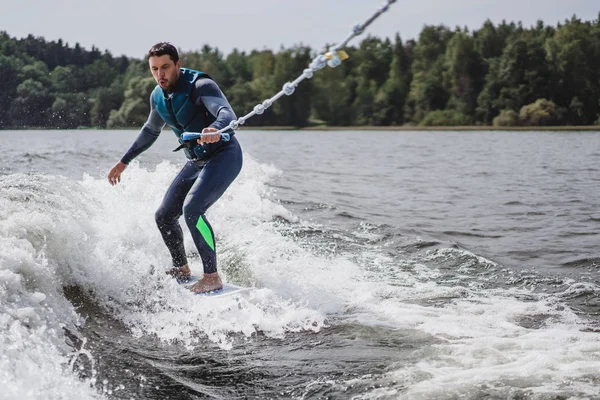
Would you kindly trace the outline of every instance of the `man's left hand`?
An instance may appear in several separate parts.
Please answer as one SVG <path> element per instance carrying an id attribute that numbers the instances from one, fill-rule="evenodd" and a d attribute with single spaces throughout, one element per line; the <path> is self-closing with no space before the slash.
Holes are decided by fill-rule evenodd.
<path id="1" fill-rule="evenodd" d="M 214 133 L 216 134 L 211 134 L 204 136 L 201 137 L 197 140 L 199 144 L 209 143 L 213 143 L 218 142 L 221 138 L 221 134 L 219 133 Z M 209 127 L 202 130 L 202 134 L 205 134 L 219 131 L 215 128 Z"/>

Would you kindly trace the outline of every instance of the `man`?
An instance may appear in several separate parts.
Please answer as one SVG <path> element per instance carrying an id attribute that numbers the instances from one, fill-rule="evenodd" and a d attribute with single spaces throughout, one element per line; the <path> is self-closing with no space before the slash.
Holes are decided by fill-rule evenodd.
<path id="1" fill-rule="evenodd" d="M 117 185 L 123 172 L 131 161 L 153 144 L 166 124 L 173 130 L 181 144 L 176 150 L 183 149 L 188 160 L 171 184 L 155 216 L 158 227 L 172 258 L 173 267 L 168 273 L 183 282 L 191 276 L 184 247 L 183 233 L 178 220 L 183 215 L 203 263 L 204 275 L 192 288 L 195 293 L 207 292 L 222 289 L 222 282 L 217 271 L 215 240 L 212 228 L 205 216 L 207 209 L 218 200 L 240 172 L 242 165 L 242 153 L 233 131 L 229 130 L 230 140 L 226 141 L 216 132 L 237 118 L 227 100 L 215 82 L 206 73 L 182 68 L 176 47 L 168 43 L 157 43 L 148 52 L 149 66 L 157 85 L 150 97 L 150 115 L 133 144 L 121 159 L 109 172 L 108 179 L 111 185 Z M 184 142 L 180 136 L 185 132 L 201 132 L 207 135 L 191 142 Z"/>

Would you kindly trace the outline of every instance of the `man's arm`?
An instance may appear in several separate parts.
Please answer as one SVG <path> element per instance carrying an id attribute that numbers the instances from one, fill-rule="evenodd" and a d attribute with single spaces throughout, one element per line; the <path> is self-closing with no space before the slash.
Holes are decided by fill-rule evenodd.
<path id="1" fill-rule="evenodd" d="M 150 147 L 157 139 L 165 125 L 163 120 L 155 109 L 154 101 L 150 95 L 150 103 L 151 109 L 147 120 L 134 142 L 129 149 L 121 159 L 121 163 L 128 164 L 135 158 Z"/>
<path id="2" fill-rule="evenodd" d="M 116 163 L 114 167 L 109 171 L 108 180 L 111 185 L 115 185 L 120 182 L 120 176 L 130 162 L 136 157 L 151 146 L 157 139 L 165 124 L 161 117 L 155 109 L 154 103 L 151 95 L 150 100 L 151 111 L 148 118 L 135 141 L 120 161 Z"/>
<path id="3" fill-rule="evenodd" d="M 204 104 L 207 109 L 216 119 L 209 127 L 219 130 L 228 126 L 230 122 L 237 119 L 237 118 L 228 101 L 216 83 L 212 79 L 206 78 L 196 80 L 194 88 L 192 91 L 192 100 L 198 105 Z"/>

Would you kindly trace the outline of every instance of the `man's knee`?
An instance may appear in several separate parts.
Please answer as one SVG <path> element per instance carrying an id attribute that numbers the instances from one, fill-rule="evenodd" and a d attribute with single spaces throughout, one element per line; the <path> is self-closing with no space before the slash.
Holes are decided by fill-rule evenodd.
<path id="1" fill-rule="evenodd" d="M 167 225 L 172 223 L 177 218 L 170 214 L 166 209 L 161 207 L 155 213 L 155 220 L 158 225 L 161 226 Z"/>
<path id="2" fill-rule="evenodd" d="M 183 206 L 183 214 L 187 224 L 191 226 L 195 226 L 200 216 L 205 214 L 206 210 L 205 206 L 200 207 L 199 204 L 194 204 L 190 203 Z"/>

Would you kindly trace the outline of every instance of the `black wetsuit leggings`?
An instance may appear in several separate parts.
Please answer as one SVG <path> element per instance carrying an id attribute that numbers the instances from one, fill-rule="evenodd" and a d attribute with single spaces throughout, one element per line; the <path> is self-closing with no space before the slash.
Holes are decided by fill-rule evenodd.
<path id="1" fill-rule="evenodd" d="M 166 193 L 162 203 L 155 215 L 156 221 L 159 229 L 172 258 L 174 267 L 179 267 L 187 264 L 187 259 L 184 247 L 183 233 L 178 220 L 183 215 L 203 263 L 205 273 L 213 273 L 217 271 L 215 236 L 211 226 L 204 215 L 208 208 L 218 200 L 238 175 L 242 166 L 242 151 L 236 139 L 233 135 L 229 143 L 221 149 L 205 163 L 196 163 L 188 161 L 172 182 Z"/>

